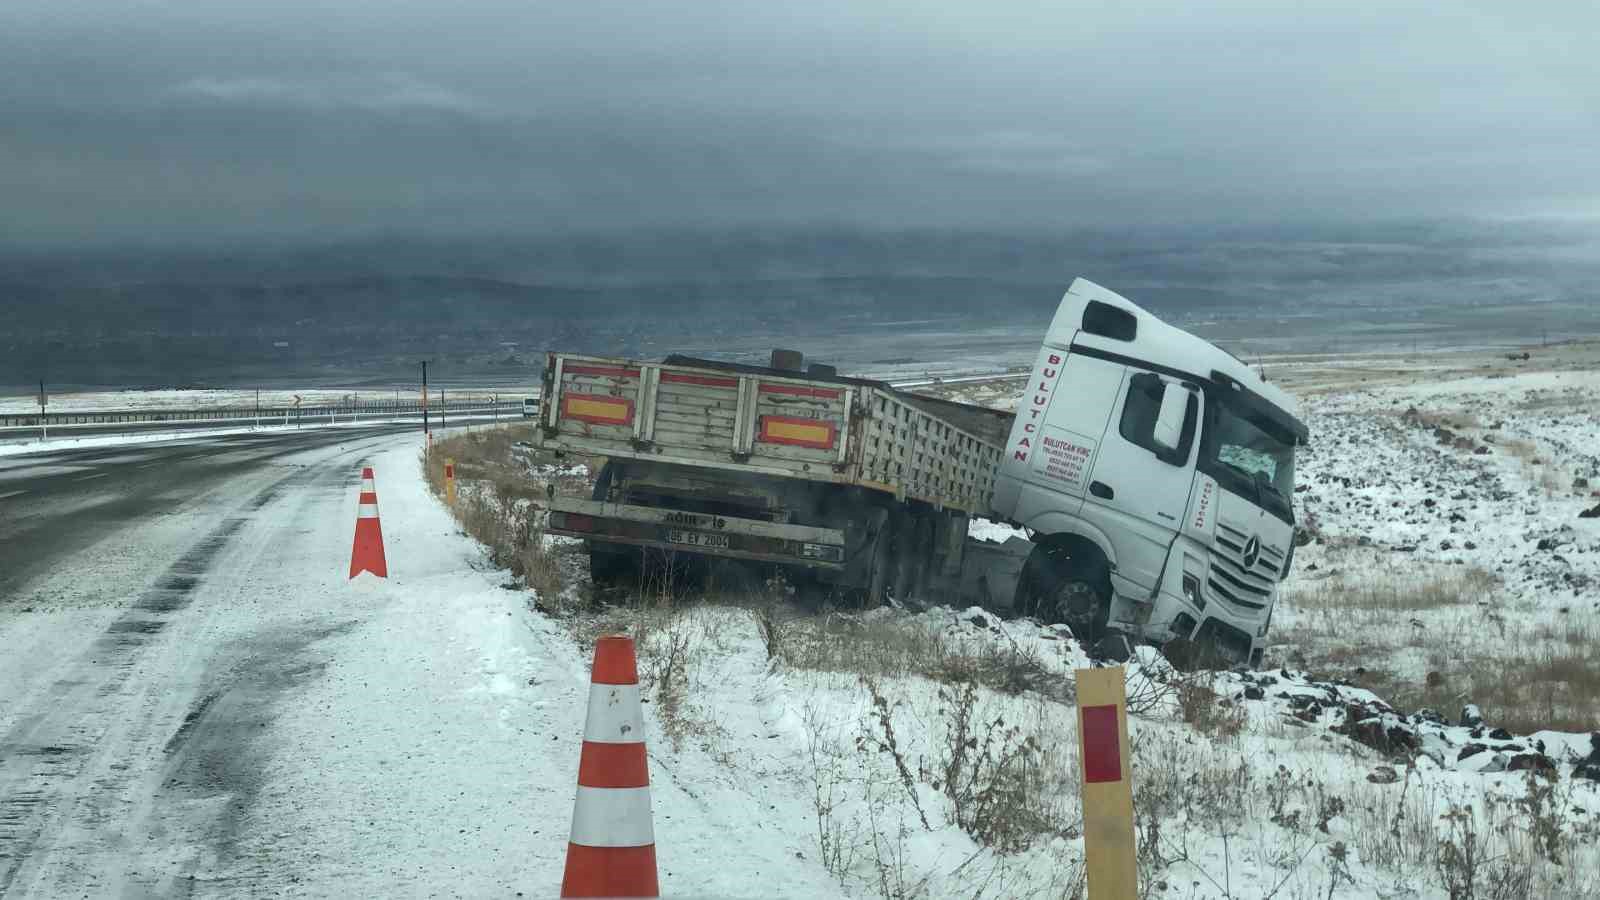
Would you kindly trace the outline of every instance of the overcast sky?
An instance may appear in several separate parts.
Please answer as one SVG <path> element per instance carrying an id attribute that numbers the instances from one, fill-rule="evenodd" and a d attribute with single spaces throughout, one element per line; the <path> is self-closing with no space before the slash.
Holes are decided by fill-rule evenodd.
<path id="1" fill-rule="evenodd" d="M 874 226 L 1041 226 L 1453 216 L 1595 216 L 1600 213 L 1599 3 L 1340 0 L 1123 4 L 806 0 L 802 3 L 484 0 L 3 0 L 0 4 L 0 243 L 295 236 L 311 240 L 384 230 L 455 234 L 556 231 L 669 224 L 724 226 L 837 222 Z"/>

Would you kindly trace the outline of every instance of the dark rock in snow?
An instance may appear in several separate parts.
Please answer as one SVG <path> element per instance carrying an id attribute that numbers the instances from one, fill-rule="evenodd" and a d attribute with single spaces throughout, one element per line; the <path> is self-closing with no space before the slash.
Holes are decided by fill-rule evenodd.
<path id="1" fill-rule="evenodd" d="M 1463 761 L 1471 757 L 1488 749 L 1486 745 L 1479 743 L 1469 743 L 1460 750 L 1457 759 L 1458 762 Z"/>
<path id="2" fill-rule="evenodd" d="M 1391 784 L 1399 781 L 1399 775 L 1393 767 L 1385 766 L 1379 766 L 1367 775 L 1367 779 L 1370 783 L 1381 784 Z"/>
<path id="3" fill-rule="evenodd" d="M 1252 685 L 1245 688 L 1243 694 L 1245 699 L 1254 700 L 1261 700 L 1265 698 L 1265 691 L 1260 687 Z"/>
<path id="4" fill-rule="evenodd" d="M 1382 715 L 1374 715 L 1372 711 L 1356 704 L 1348 704 L 1345 709 L 1345 718 L 1335 731 L 1387 755 L 1400 755 L 1415 752 L 1420 749 L 1420 741 L 1415 733 L 1397 724 L 1387 725 Z"/>
<path id="5" fill-rule="evenodd" d="M 1477 705 L 1473 704 L 1468 704 L 1462 708 L 1459 723 L 1461 727 L 1474 728 L 1481 725 L 1483 720 L 1481 711 Z M 1472 737 L 1480 737 L 1475 732 Z"/>
<path id="6" fill-rule="evenodd" d="M 1512 734 L 1504 728 L 1497 728 L 1489 732 L 1488 737 L 1493 740 L 1507 741 L 1513 738 Z"/>
<path id="7" fill-rule="evenodd" d="M 1557 778 L 1558 772 L 1555 763 L 1546 756 L 1539 753 L 1521 753 L 1512 757 L 1507 765 L 1507 771 L 1532 771 L 1546 778 Z"/>
<path id="8" fill-rule="evenodd" d="M 1429 723 L 1437 725 L 1444 726 L 1448 724 L 1444 716 L 1432 709 L 1424 708 L 1415 713 L 1412 718 L 1415 723 Z M 1430 679 L 1436 673 L 1429 673 Z"/>
<path id="9" fill-rule="evenodd" d="M 1491 452 L 1487 446 L 1480 446 L 1475 450 L 1473 451 L 1475 455 L 1487 455 Z"/>
<path id="10" fill-rule="evenodd" d="M 1571 776 L 1575 779 L 1581 779 L 1600 782 L 1600 764 L 1594 764 L 1584 763 L 1576 766 Z"/>
<path id="11" fill-rule="evenodd" d="M 1597 505 L 1591 509 L 1580 512 L 1579 518 L 1584 519 L 1593 519 L 1600 518 L 1600 505 Z"/>

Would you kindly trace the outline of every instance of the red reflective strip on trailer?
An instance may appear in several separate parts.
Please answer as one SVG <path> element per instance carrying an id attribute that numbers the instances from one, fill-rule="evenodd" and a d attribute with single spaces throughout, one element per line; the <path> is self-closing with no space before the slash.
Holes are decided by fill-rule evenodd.
<path id="1" fill-rule="evenodd" d="M 636 788 L 649 786 L 646 746 L 643 742 L 611 743 L 584 741 L 582 745 L 578 778 L 578 785 L 599 788 Z"/>
<path id="2" fill-rule="evenodd" d="M 448 464 L 445 468 L 445 476 L 448 478 L 454 478 L 454 467 Z"/>
<path id="3" fill-rule="evenodd" d="M 730 388 L 737 388 L 738 380 L 734 378 L 725 378 L 708 376 L 662 372 L 661 381 L 666 382 L 692 384 L 704 386 Z"/>
<path id="4" fill-rule="evenodd" d="M 815 419 L 781 416 L 764 415 L 760 417 L 759 439 L 766 443 L 774 443 L 818 449 L 830 449 L 834 446 L 837 430 L 834 423 Z"/>
<path id="5" fill-rule="evenodd" d="M 562 412 L 565 417 L 586 423 L 605 425 L 629 425 L 633 420 L 634 404 L 630 399 L 578 393 L 564 394 L 562 401 Z"/>
<path id="6" fill-rule="evenodd" d="M 563 367 L 562 371 L 563 375 L 586 375 L 636 378 L 640 376 L 640 369 L 634 368 L 633 369 L 617 367 L 591 366 L 570 364 Z"/>
<path id="7" fill-rule="evenodd" d="M 1114 704 L 1081 707 L 1081 723 L 1083 747 L 1083 769 L 1085 783 L 1097 783 L 1116 782 L 1122 780 L 1118 709 Z"/>
<path id="8" fill-rule="evenodd" d="M 761 383 L 758 390 L 763 393 L 774 393 L 828 399 L 837 399 L 843 394 L 842 390 L 825 389 L 798 385 Z"/>

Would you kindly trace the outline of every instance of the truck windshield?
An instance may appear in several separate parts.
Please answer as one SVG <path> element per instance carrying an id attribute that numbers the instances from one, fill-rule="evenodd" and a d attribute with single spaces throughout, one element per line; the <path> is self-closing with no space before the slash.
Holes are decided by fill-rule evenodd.
<path id="1" fill-rule="evenodd" d="M 1290 497 L 1294 488 L 1294 439 L 1272 421 L 1250 410 L 1238 408 L 1228 403 L 1210 403 L 1210 414 L 1202 447 L 1201 469 L 1235 493 L 1255 500 L 1257 504 L 1287 522 L 1293 523 Z"/>

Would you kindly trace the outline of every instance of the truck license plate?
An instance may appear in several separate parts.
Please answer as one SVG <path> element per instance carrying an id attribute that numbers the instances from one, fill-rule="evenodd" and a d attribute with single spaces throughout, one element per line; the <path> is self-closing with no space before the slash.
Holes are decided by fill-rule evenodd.
<path id="1" fill-rule="evenodd" d="M 668 529 L 668 541 L 673 543 L 699 547 L 727 549 L 729 545 L 729 536 L 722 534 L 713 534 L 675 529 Z"/>

